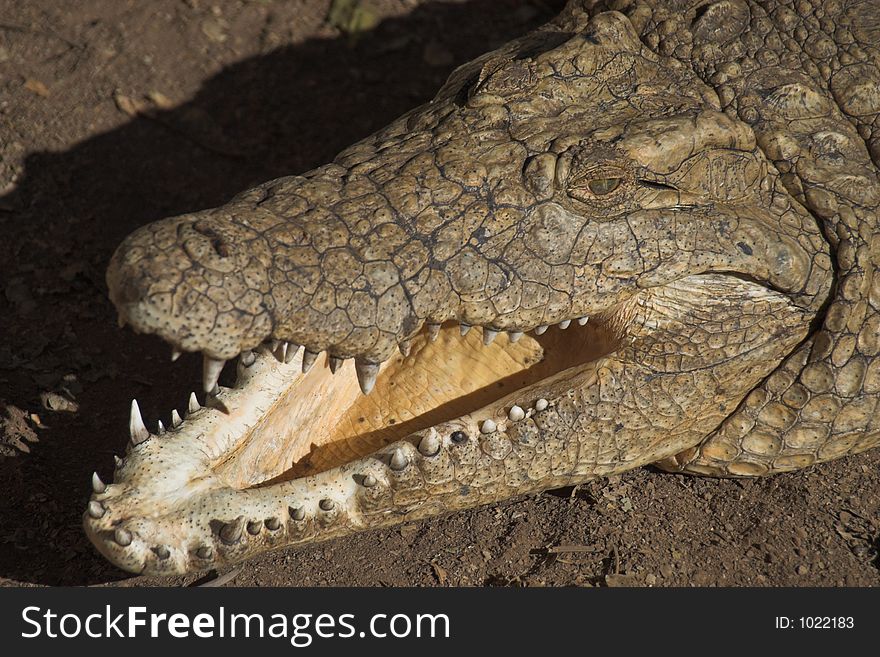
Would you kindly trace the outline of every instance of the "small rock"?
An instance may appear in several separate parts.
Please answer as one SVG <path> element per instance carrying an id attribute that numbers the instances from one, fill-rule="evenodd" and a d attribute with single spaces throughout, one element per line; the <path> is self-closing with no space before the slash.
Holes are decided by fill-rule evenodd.
<path id="1" fill-rule="evenodd" d="M 40 396 L 44 408 L 56 412 L 69 412 L 74 413 L 79 410 L 78 404 L 57 393 L 51 392 L 43 392 Z"/>
<path id="2" fill-rule="evenodd" d="M 645 578 L 645 583 L 649 586 L 653 586 L 655 585 L 657 581 L 657 577 L 653 573 L 649 573 Z"/>
<path id="3" fill-rule="evenodd" d="M 665 579 L 670 579 L 673 575 L 673 567 L 668 564 L 663 564 L 659 569 L 661 574 Z"/>
<path id="4" fill-rule="evenodd" d="M 201 26 L 201 30 L 205 36 L 212 41 L 218 43 L 222 43 L 226 41 L 227 37 L 228 22 L 221 18 L 215 17 L 211 17 L 202 22 Z"/>
<path id="5" fill-rule="evenodd" d="M 694 572 L 692 577 L 693 583 L 697 586 L 706 586 L 710 583 L 712 578 L 710 574 L 704 570 L 698 570 Z"/>
<path id="6" fill-rule="evenodd" d="M 49 96 L 49 90 L 47 86 L 42 82 L 36 79 L 28 78 L 24 83 L 24 87 L 28 90 L 40 96 L 45 97 Z"/>
<path id="7" fill-rule="evenodd" d="M 605 576 L 605 580 L 606 586 L 614 588 L 619 587 L 632 587 L 637 586 L 641 583 L 636 575 L 624 574 L 610 574 Z"/>
<path id="8" fill-rule="evenodd" d="M 806 564 L 801 564 L 797 566 L 796 570 L 797 574 L 802 576 L 808 574 L 810 570 L 809 566 Z"/>

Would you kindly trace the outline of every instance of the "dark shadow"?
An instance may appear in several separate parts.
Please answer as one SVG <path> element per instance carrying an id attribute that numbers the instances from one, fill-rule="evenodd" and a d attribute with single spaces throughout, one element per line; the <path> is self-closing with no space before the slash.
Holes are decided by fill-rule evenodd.
<path id="1" fill-rule="evenodd" d="M 332 159 L 337 152 L 432 96 L 452 68 L 548 20 L 561 8 L 562 0 L 535 3 L 533 12 L 520 11 L 524 3 L 512 0 L 476 0 L 460 4 L 436 3 L 421 6 L 408 15 L 387 20 L 353 43 L 349 38 L 314 39 L 232 65 L 206 81 L 194 99 L 150 118 L 138 117 L 114 130 L 89 139 L 64 152 L 30 154 L 17 190 L 0 201 L 0 226 L 5 256 L 0 258 L 0 281 L 23 294 L 23 300 L 0 296 L 0 399 L 21 408 L 37 409 L 40 392 L 67 385 L 79 405 L 78 413 L 40 413 L 45 425 L 28 455 L 0 458 L 4 493 L 0 502 L 0 577 L 29 583 L 81 585 L 126 578 L 91 548 L 79 525 L 94 467 L 107 481 L 113 470 L 112 454 L 125 450 L 128 401 L 136 396 L 149 424 L 168 419 L 171 407 L 182 408 L 190 390 L 200 380 L 194 356 L 171 365 L 166 347 L 159 341 L 118 330 L 102 277 L 106 264 L 119 241 L 138 226 L 163 217 L 217 205 L 258 182 L 311 169 Z M 421 55 L 427 40 L 439 41 L 452 55 L 450 65 L 430 66 Z"/>

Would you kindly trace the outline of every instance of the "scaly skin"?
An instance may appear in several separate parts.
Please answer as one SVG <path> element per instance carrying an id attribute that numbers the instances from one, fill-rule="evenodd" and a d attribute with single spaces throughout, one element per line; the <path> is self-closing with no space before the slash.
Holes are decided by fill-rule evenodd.
<path id="1" fill-rule="evenodd" d="M 562 486 L 652 463 L 674 470 L 725 476 L 749 476 L 789 470 L 872 447 L 880 441 L 880 422 L 874 412 L 880 392 L 880 292 L 877 182 L 880 14 L 867 3 L 812 6 L 749 1 L 574 1 L 548 26 L 457 70 L 432 102 L 411 112 L 312 173 L 270 182 L 242 194 L 222 208 L 156 222 L 135 232 L 120 246 L 108 269 L 108 286 L 121 318 L 140 332 L 155 333 L 180 350 L 204 352 L 208 409 L 193 405 L 186 420 L 161 436 L 151 436 L 133 411 L 132 444 L 109 486 L 97 480 L 84 525 L 99 551 L 133 572 L 172 573 L 225 565 L 267 549 L 302 544 Z M 244 351 L 235 388 L 214 388 L 221 363 Z M 482 327 L 485 343 L 504 330 L 509 334 L 482 351 L 475 333 L 452 340 L 455 325 Z M 300 373 L 324 350 L 336 375 Z M 357 403 L 351 368 L 368 396 Z M 348 422 L 374 424 L 346 434 Z"/>

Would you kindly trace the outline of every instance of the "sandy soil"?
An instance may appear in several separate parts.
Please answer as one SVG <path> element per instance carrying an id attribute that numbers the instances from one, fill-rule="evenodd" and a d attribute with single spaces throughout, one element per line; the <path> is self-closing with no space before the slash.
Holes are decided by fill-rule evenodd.
<path id="1" fill-rule="evenodd" d="M 77 0 L 0 0 L 0 337 L 0 584 L 187 585 L 198 577 L 161 580 L 130 576 L 110 566 L 94 551 L 79 528 L 93 469 L 110 476 L 113 456 L 125 448 L 128 401 L 136 396 L 150 423 L 180 407 L 199 378 L 197 357 L 184 357 L 172 366 L 165 344 L 118 329 L 102 276 L 115 244 L 136 227 L 164 216 L 216 205 L 257 182 L 310 169 L 330 159 L 339 150 L 432 95 L 453 67 L 551 17 L 561 0 L 371 1 L 380 22 L 375 29 L 351 35 L 327 22 L 329 0 Z M 372 532 L 302 550 L 273 553 L 242 565 L 231 583 L 239 585 L 879 585 L 880 450 L 801 472 L 757 481 L 719 481 L 668 475 L 645 469 L 624 476 L 381 532 Z"/>

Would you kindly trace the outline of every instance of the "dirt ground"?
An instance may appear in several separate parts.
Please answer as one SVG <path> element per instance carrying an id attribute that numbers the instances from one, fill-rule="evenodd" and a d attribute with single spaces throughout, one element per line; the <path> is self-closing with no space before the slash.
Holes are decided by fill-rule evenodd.
<path id="1" fill-rule="evenodd" d="M 112 454 L 124 451 L 129 401 L 135 396 L 151 424 L 183 403 L 200 378 L 198 358 L 190 355 L 171 365 L 167 345 L 117 328 L 103 275 L 113 249 L 126 234 L 150 220 L 219 204 L 252 184 L 319 166 L 344 147 L 431 96 L 453 67 L 550 18 L 562 0 L 370 1 L 377 22 L 328 21 L 329 0 L 0 0 L 0 436 L 0 583 L 8 585 L 189 585 L 199 577 L 160 579 L 131 576 L 112 567 L 94 551 L 79 527 L 93 469 L 108 479 L 113 469 Z M 240 566 L 232 585 L 652 585 L 879 585 L 880 451 L 799 472 L 756 481 L 709 480 L 669 475 L 645 469 L 609 480 L 302 549 L 272 553 Z"/>

